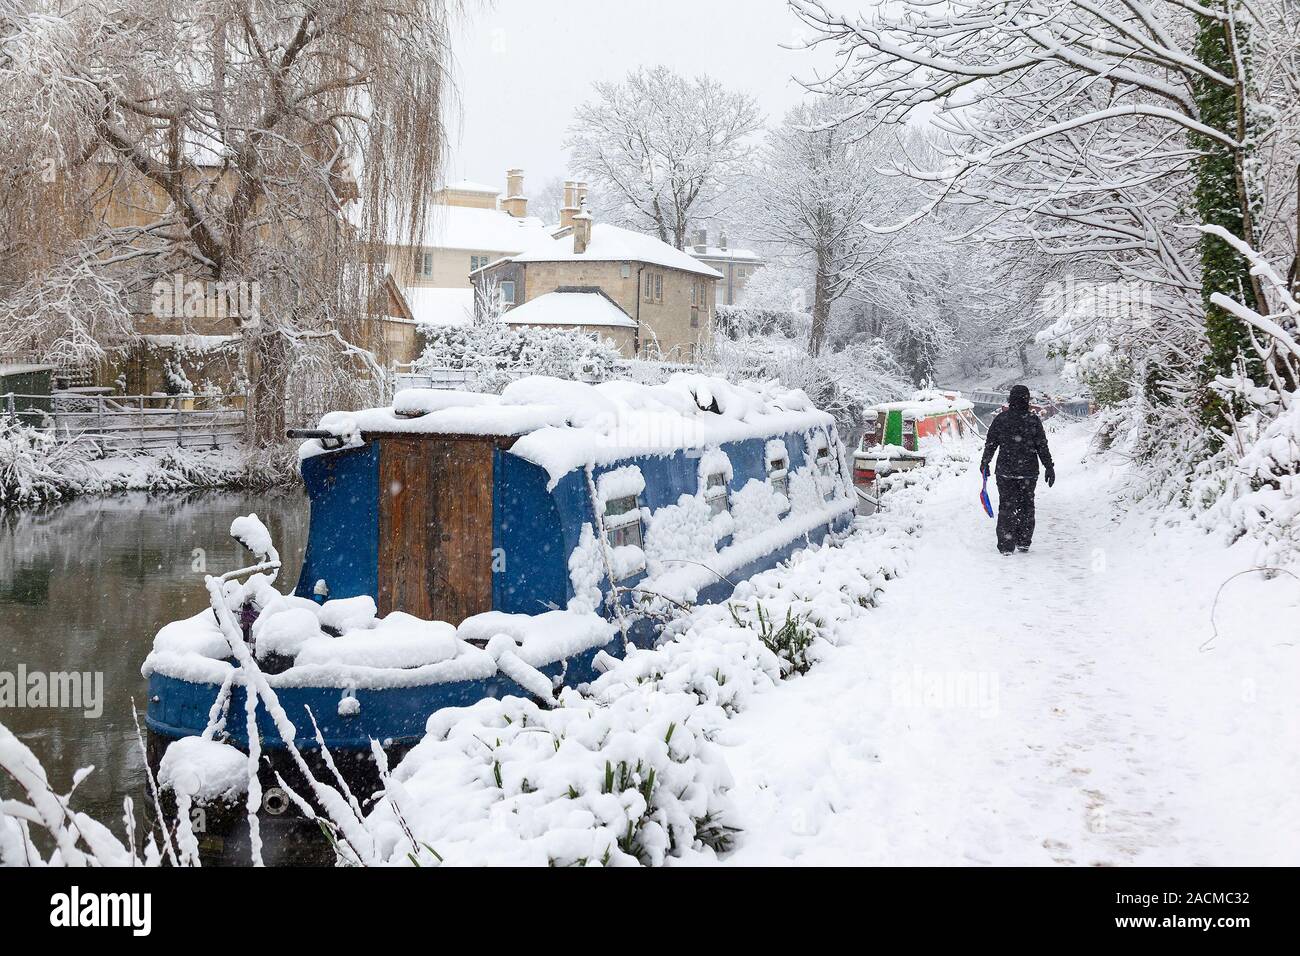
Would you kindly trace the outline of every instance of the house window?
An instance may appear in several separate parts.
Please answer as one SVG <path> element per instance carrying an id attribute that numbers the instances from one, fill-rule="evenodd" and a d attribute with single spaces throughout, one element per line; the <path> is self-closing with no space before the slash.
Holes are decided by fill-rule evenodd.
<path id="1" fill-rule="evenodd" d="M 647 273 L 645 276 L 645 283 L 644 298 L 646 302 L 662 303 L 663 297 L 663 274 L 657 273 Z"/>
<path id="2" fill-rule="evenodd" d="M 422 277 L 432 277 L 433 273 L 433 254 L 430 252 L 421 252 L 415 253 L 415 272 Z"/>
<path id="3" fill-rule="evenodd" d="M 726 474 L 719 472 L 708 475 L 705 482 L 704 497 L 712 515 L 718 515 L 728 510 L 728 495 Z"/>
<path id="4" fill-rule="evenodd" d="M 470 271 L 474 272 L 488 264 L 488 256 L 471 255 L 470 264 Z"/>
<path id="5" fill-rule="evenodd" d="M 513 306 L 515 303 L 515 282 L 512 280 L 502 280 L 499 285 L 500 304 L 507 306 Z"/>
<path id="6" fill-rule="evenodd" d="M 692 306 L 690 317 L 690 328 L 699 328 L 699 313 L 700 311 L 698 307 Z"/>
<path id="7" fill-rule="evenodd" d="M 611 499 L 606 502 L 604 520 L 606 539 L 611 548 L 616 548 L 628 546 L 643 547 L 643 541 L 640 506 L 637 495 L 630 495 Z"/>
<path id="8" fill-rule="evenodd" d="M 630 264 L 624 262 L 621 266 L 620 272 L 621 278 L 625 279 L 630 278 L 631 273 Z"/>

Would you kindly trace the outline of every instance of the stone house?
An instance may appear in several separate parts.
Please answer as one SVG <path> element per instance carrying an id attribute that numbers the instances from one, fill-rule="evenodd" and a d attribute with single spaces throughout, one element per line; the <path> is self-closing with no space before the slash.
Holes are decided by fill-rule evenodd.
<path id="1" fill-rule="evenodd" d="M 530 303 L 562 290 L 569 296 L 599 296 L 622 312 L 628 321 L 613 335 L 608 325 L 590 329 L 614 340 L 626 356 L 694 363 L 712 334 L 716 289 L 722 274 L 705 263 L 652 237 L 608 224 L 594 223 L 577 184 L 568 182 L 562 223 L 554 238 L 520 254 L 484 265 L 471 274 L 479 302 L 498 302 L 505 321 L 512 322 L 511 311 L 522 309 L 517 324 L 526 324 Z M 608 309 L 590 299 L 548 299 L 547 324 L 588 329 L 581 316 L 599 314 L 612 318 Z M 553 309 L 562 302 L 574 307 L 572 324 L 558 320 Z"/>
<path id="2" fill-rule="evenodd" d="M 452 183 L 436 191 L 426 208 L 424 233 L 421 244 L 412 245 L 408 236 L 393 234 L 387 243 L 389 269 L 402 289 L 436 288 L 471 289 L 470 275 L 479 268 L 500 259 L 519 254 L 551 239 L 552 234 L 541 220 L 527 215 L 527 200 L 523 193 L 523 170 L 507 170 L 505 193 L 492 186 L 465 181 Z"/>
<path id="3" fill-rule="evenodd" d="M 721 273 L 722 278 L 718 285 L 717 305 L 736 305 L 749 279 L 754 272 L 766 265 L 766 260 L 755 251 L 743 248 L 730 247 L 725 232 L 721 232 L 716 245 L 709 245 L 707 230 L 701 229 L 696 233 L 694 243 L 686 248 L 686 252 L 698 260 Z"/>

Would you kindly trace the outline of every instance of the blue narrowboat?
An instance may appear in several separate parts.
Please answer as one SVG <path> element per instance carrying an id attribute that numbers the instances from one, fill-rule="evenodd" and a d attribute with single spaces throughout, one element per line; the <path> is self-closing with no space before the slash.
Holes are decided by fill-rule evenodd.
<path id="1" fill-rule="evenodd" d="M 302 568 L 292 595 L 273 591 L 265 574 L 227 592 L 303 750 L 315 746 L 316 725 L 327 747 L 368 761 L 372 739 L 399 751 L 417 742 L 432 711 L 508 694 L 545 696 L 546 684 L 576 686 L 595 679 L 604 659 L 653 642 L 657 623 L 682 606 L 725 599 L 737 582 L 849 527 L 855 504 L 849 465 L 831 416 L 816 409 L 802 392 L 766 384 L 741 387 L 701 376 L 679 376 L 660 386 L 615 381 L 594 386 L 543 378 L 522 379 L 497 396 L 430 390 L 402 390 L 391 407 L 327 415 L 301 446 L 301 473 L 310 502 L 310 531 Z M 245 687 L 212 612 L 164 627 L 144 668 L 149 680 L 148 729 L 162 741 L 215 731 L 246 749 Z M 285 747 L 279 724 L 259 708 L 256 725 L 264 752 Z"/>

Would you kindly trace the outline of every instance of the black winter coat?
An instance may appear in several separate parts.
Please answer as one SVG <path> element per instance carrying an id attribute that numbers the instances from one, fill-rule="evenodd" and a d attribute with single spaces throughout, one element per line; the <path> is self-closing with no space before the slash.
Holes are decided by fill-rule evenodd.
<path id="1" fill-rule="evenodd" d="M 1046 469 L 1054 468 L 1042 420 L 1027 408 L 1013 406 L 999 413 L 992 422 L 988 432 L 980 469 L 985 471 L 997 451 L 996 475 L 1006 477 L 1038 478 L 1040 460 Z"/>

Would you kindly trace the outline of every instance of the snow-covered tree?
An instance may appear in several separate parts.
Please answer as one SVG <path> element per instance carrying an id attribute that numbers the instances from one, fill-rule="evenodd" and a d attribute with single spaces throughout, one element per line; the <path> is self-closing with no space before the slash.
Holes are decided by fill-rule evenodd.
<path id="1" fill-rule="evenodd" d="M 0 226 L 0 329 L 7 339 L 83 356 L 111 337 L 130 333 L 124 300 L 140 300 L 160 278 L 258 285 L 258 322 L 242 316 L 240 329 L 252 369 L 252 407 L 259 444 L 282 440 L 286 386 L 302 355 L 332 341 L 335 360 L 317 365 L 329 374 L 351 376 L 374 360 L 356 344 L 382 257 L 366 244 L 396 230 L 419 236 L 421 212 L 394 224 L 392 195 L 421 195 L 438 180 L 445 144 L 442 115 L 447 94 L 447 4 L 441 0 L 362 6 L 343 0 L 288 2 L 122 0 L 112 6 L 9 0 L 0 9 L 0 179 L 24 201 L 6 201 Z M 97 308 L 87 297 L 98 296 L 103 329 L 80 327 Z"/>
<path id="2" fill-rule="evenodd" d="M 748 94 L 730 91 L 706 74 L 690 80 L 661 65 L 652 69 L 637 68 L 621 81 L 595 83 L 595 98 L 577 108 L 565 142 L 576 169 L 598 188 L 599 210 L 606 216 L 630 226 L 654 231 L 662 241 L 684 249 L 692 226 L 709 221 L 717 213 L 733 181 L 746 164 L 751 136 L 761 127 L 762 119 L 756 103 Z"/>
<path id="3" fill-rule="evenodd" d="M 808 360 L 807 343 L 812 320 L 809 313 L 773 309 L 720 307 L 719 327 L 703 364 L 707 369 L 731 380 L 755 379 L 779 381 L 788 388 L 801 388 L 822 408 L 834 415 L 848 437 L 862 425 L 864 408 L 873 403 L 902 398 L 912 389 L 906 373 L 883 340 L 863 338 L 825 349 L 816 362 Z"/>
<path id="4" fill-rule="evenodd" d="M 1277 187 L 1277 169 L 1285 156 L 1294 172 L 1296 128 L 1274 118 L 1293 115 L 1297 58 L 1293 4 L 1287 0 L 1188 2 L 1181 0 L 1053 0 L 1011 5 L 962 0 L 941 4 L 911 2 L 883 5 L 865 14 L 841 14 L 822 0 L 790 0 L 795 10 L 838 55 L 842 66 L 816 87 L 854 102 L 857 116 L 869 122 L 902 122 L 924 104 L 933 123 L 949 135 L 944 163 L 908 172 L 931 185 L 930 203 L 897 224 L 899 228 L 947 202 L 974 203 L 984 209 L 982 236 L 1061 257 L 1091 280 L 1141 283 L 1150 298 L 1117 333 L 1136 360 L 1135 375 L 1150 399 L 1182 414 L 1207 409 L 1223 424 L 1207 384 L 1243 354 L 1242 328 L 1209 303 L 1213 293 L 1229 285 L 1254 302 L 1265 294 L 1240 255 L 1216 235 L 1203 236 L 1188 228 L 1208 219 L 1247 241 L 1267 228 L 1286 244 L 1275 224 L 1295 200 Z"/>
<path id="5" fill-rule="evenodd" d="M 763 237 L 784 247 L 810 270 L 812 327 L 808 343 L 809 354 L 817 356 L 825 344 L 833 305 L 852 288 L 878 253 L 883 242 L 865 227 L 870 214 L 878 208 L 877 179 L 873 167 L 879 155 L 863 143 L 864 126 L 844 121 L 840 107 L 827 97 L 789 110 L 782 124 L 768 133 L 753 180 L 753 201 L 759 213 L 756 227 L 764 230 Z"/>
<path id="6" fill-rule="evenodd" d="M 548 225 L 560 223 L 562 209 L 564 205 L 564 178 L 556 176 L 550 178 L 529 197 L 528 214 L 538 218 Z M 599 191 L 589 188 L 586 195 L 588 206 L 594 209 L 603 208 L 603 204 Z"/>

